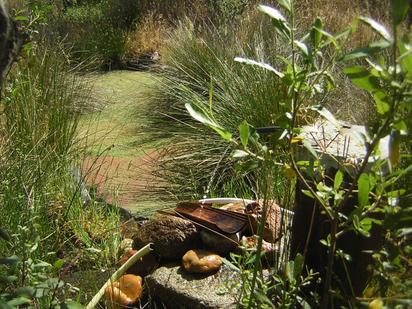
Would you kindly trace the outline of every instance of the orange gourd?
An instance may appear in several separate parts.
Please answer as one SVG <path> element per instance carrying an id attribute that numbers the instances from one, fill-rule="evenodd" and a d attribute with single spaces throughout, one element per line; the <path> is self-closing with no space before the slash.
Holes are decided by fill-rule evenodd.
<path id="1" fill-rule="evenodd" d="M 105 289 L 105 298 L 112 303 L 124 306 L 133 305 L 142 295 L 142 277 L 128 274 L 122 276 L 119 280 L 115 281 L 109 286 Z"/>

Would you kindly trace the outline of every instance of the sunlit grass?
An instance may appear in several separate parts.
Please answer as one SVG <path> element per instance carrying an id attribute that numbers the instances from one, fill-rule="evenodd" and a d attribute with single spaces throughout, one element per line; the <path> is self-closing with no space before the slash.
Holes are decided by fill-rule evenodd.
<path id="1" fill-rule="evenodd" d="M 2 105 L 4 118 L 0 131 L 1 140 L 0 147 L 0 176 L 1 180 L 0 193 L 0 226 L 16 237 L 16 242 L 13 247 L 3 248 L 4 242 L 0 242 L 2 254 L 14 254 L 23 257 L 26 246 L 38 242 L 38 249 L 25 258 L 37 258 L 53 263 L 55 259 L 71 255 L 70 251 L 93 245 L 98 246 L 101 265 L 113 263 L 113 259 L 109 260 L 107 251 L 114 252 L 113 247 L 120 232 L 114 229 L 119 223 L 117 213 L 105 211 L 102 205 L 96 204 L 85 205 L 80 194 L 79 183 L 73 173 L 84 148 L 84 141 L 77 134 L 78 125 L 82 107 L 88 103 L 90 85 L 80 78 L 68 64 L 68 60 L 60 50 L 60 46 L 48 47 L 36 47 L 35 52 L 19 62 L 9 76 L 9 80 Z M 111 228 L 109 234 L 100 230 Z"/>
<path id="2" fill-rule="evenodd" d="M 155 147 L 158 141 L 153 141 L 153 144 L 143 149 L 140 145 L 145 136 L 144 132 L 139 132 L 139 128 L 147 122 L 145 118 L 138 114 L 137 110 L 146 102 L 145 94 L 148 90 L 155 82 L 155 78 L 150 73 L 126 71 L 115 71 L 88 77 L 93 87 L 92 100 L 97 102 L 96 106 L 100 106 L 102 109 L 82 116 L 79 127 L 80 136 L 87 136 L 88 152 L 91 155 L 98 155 L 103 149 L 107 149 L 104 155 L 119 157 L 134 157 L 141 156 L 144 150 L 151 147 Z"/>

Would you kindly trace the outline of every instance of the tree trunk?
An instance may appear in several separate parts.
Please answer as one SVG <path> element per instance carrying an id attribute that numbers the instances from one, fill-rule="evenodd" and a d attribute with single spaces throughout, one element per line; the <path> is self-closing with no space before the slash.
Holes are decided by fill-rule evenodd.
<path id="1" fill-rule="evenodd" d="M 1 99 L 2 88 L 3 84 L 8 73 L 13 63 L 16 59 L 25 41 L 25 37 L 19 32 L 15 23 L 9 16 L 8 12 L 6 8 L 3 0 L 0 0 L 0 97 Z"/>

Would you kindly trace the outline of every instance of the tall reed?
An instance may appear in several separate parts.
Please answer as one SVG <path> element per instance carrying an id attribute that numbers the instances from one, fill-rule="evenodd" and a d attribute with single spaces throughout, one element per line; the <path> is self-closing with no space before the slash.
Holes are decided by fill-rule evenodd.
<path id="1" fill-rule="evenodd" d="M 264 42 L 259 37 L 265 35 L 264 24 L 259 22 L 252 26 L 261 30 L 254 35 L 252 31 L 244 31 L 242 39 L 238 37 L 235 29 L 229 33 L 220 33 L 216 28 L 210 28 L 201 35 L 196 32 L 190 23 L 180 27 L 172 37 L 163 55 L 168 68 L 161 77 L 152 96 L 152 102 L 146 111 L 149 119 L 148 132 L 153 138 L 164 137 L 171 137 L 171 146 L 165 150 L 166 154 L 160 162 L 160 172 L 156 175 L 159 179 L 158 183 L 166 184 L 165 192 L 171 185 L 173 194 L 180 198 L 191 198 L 205 194 L 220 195 L 229 190 L 238 195 L 254 196 L 254 176 L 236 169 L 231 155 L 233 150 L 216 135 L 190 119 L 184 107 L 185 103 L 195 103 L 213 111 L 217 121 L 235 132 L 239 123 L 244 119 L 256 127 L 276 124 L 279 117 L 284 111 L 280 100 L 282 92 L 287 91 L 273 75 L 259 68 L 239 65 L 233 61 L 234 57 L 240 55 L 257 58 L 269 62 L 278 60 L 271 56 L 282 53 L 282 44 L 273 40 L 265 46 L 253 42 Z M 275 183 L 282 183 L 282 178 L 278 178 Z M 277 49 L 277 54 L 271 51 Z"/>
<path id="2" fill-rule="evenodd" d="M 44 239 L 41 245 L 45 252 L 58 249 L 73 230 L 69 223 L 74 209 L 83 207 L 78 183 L 73 176 L 72 171 L 81 152 L 77 135 L 77 128 L 81 109 L 87 102 L 88 87 L 70 67 L 69 62 L 60 46 L 54 47 L 42 47 L 38 45 L 26 59 L 22 59 L 11 73 L 5 94 L 3 105 L 3 117 L 0 131 L 2 139 L 1 148 L 0 175 L 2 182 L 0 189 L 0 225 L 11 232 L 16 231 L 19 226 L 29 225 L 32 232 L 30 237 Z"/>

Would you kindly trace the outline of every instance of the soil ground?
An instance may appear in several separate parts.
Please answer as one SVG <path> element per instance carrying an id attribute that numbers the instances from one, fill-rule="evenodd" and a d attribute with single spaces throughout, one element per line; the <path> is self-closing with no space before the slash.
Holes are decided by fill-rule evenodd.
<path id="1" fill-rule="evenodd" d="M 96 111 L 83 116 L 80 125 L 80 134 L 87 146 L 82 165 L 82 171 L 88 185 L 96 189 L 97 196 L 105 198 L 108 202 L 130 210 L 140 215 L 147 215 L 164 206 L 157 203 L 142 200 L 140 194 L 148 184 L 152 167 L 147 163 L 156 158 L 162 143 L 143 143 L 146 134 L 139 128 L 145 119 L 139 115 L 139 111 L 146 102 L 145 95 L 156 80 L 155 75 L 145 72 L 121 71 L 113 71 L 108 73 L 94 75 L 89 77 L 92 87 L 92 104 Z"/>

